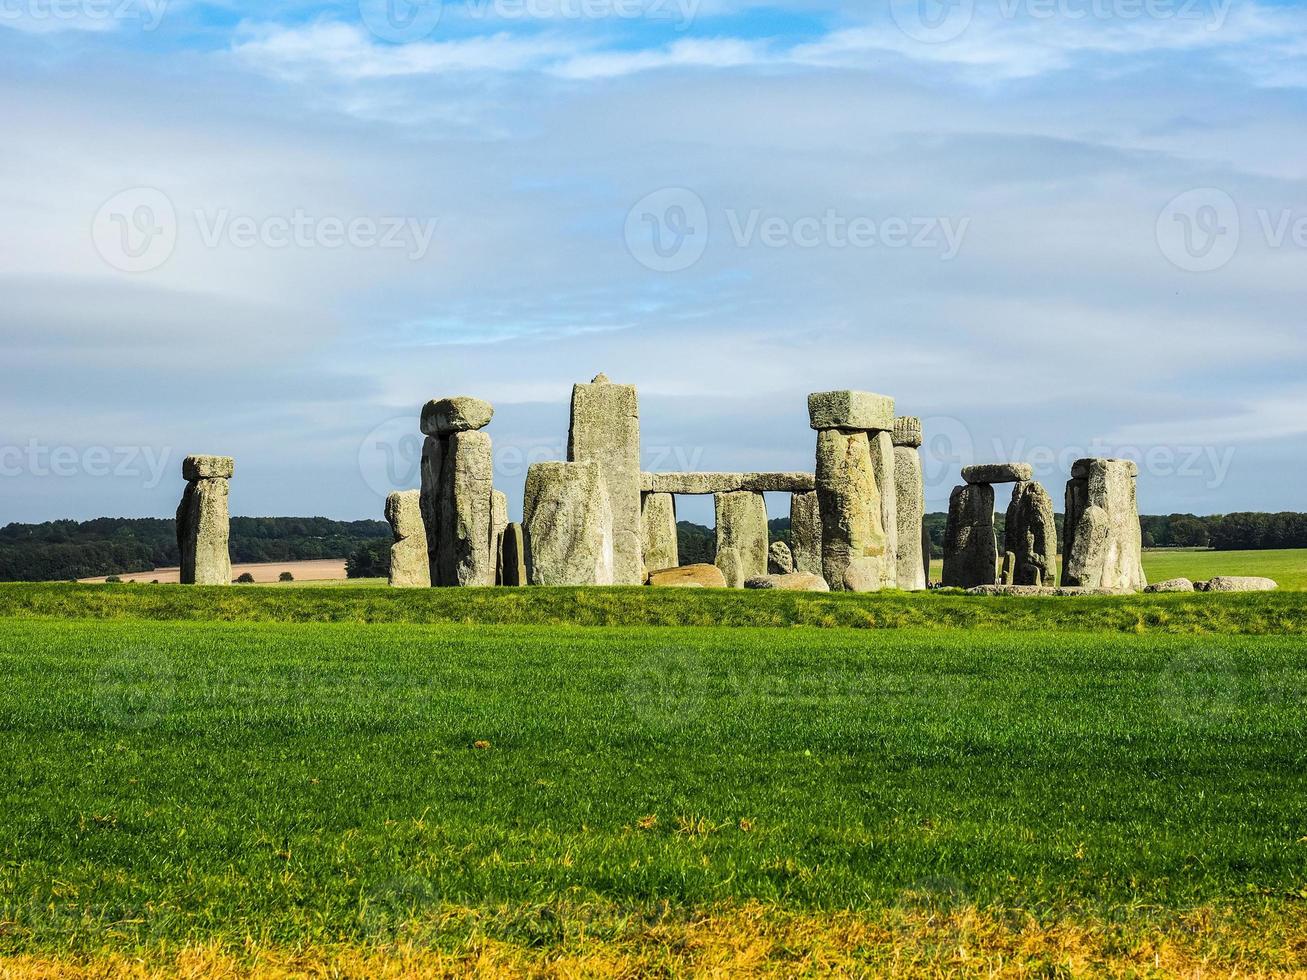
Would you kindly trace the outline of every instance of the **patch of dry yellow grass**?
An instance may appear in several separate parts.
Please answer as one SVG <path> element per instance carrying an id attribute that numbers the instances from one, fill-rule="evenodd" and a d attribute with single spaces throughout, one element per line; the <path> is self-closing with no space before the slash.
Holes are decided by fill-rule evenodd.
<path id="1" fill-rule="evenodd" d="M 0 958 L 0 979 L 15 980 L 198 978 L 329 978 L 489 977 L 800 976 L 832 973 L 905 977 L 1019 977 L 1096 976 L 1148 977 L 1307 976 L 1307 915 L 1292 906 L 1270 911 L 1201 910 L 1171 917 L 1162 924 L 1116 924 L 1085 918 L 1041 923 L 1025 913 L 962 909 L 946 912 L 895 908 L 874 914 L 791 912 L 756 903 L 677 917 L 603 924 L 601 938 L 581 926 L 553 945 L 525 946 L 488 937 L 481 928 L 496 917 L 485 911 L 451 909 L 427 930 L 431 938 L 466 936 L 457 942 L 434 944 L 405 941 L 391 945 L 312 947 L 302 949 L 226 948 L 216 944 L 128 955 L 110 952 L 83 957 L 28 955 Z"/>

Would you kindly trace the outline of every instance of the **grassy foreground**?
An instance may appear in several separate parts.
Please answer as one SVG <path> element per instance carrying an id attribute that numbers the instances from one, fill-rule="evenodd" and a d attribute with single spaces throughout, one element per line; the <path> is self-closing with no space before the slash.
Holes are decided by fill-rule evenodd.
<path id="1" fill-rule="evenodd" d="M 574 629 L 518 626 L 10 618 L 0 629 L 0 973 L 18 976 L 87 969 L 107 975 L 264 971 L 268 974 L 394 975 L 543 970 L 560 974 L 770 970 L 780 975 L 836 969 L 907 973 L 1210 972 L 1307 969 L 1307 644 L 1298 636 L 1143 635 L 989 630 Z M 89 587 L 94 596 L 160 591 Z"/>

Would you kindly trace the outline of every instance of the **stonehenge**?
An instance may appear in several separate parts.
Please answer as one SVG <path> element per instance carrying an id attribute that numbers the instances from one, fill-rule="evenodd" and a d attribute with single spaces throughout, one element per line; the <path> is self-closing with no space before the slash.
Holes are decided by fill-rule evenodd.
<path id="1" fill-rule="evenodd" d="M 766 507 L 762 495 L 746 491 L 733 491 L 714 494 L 717 549 L 715 565 L 722 571 L 729 588 L 741 588 L 747 579 L 767 574 L 769 547 Z"/>
<path id="2" fill-rule="evenodd" d="M 531 465 L 526 478 L 523 525 L 528 582 L 532 585 L 615 585 L 614 518 L 601 466 L 597 459 L 583 462 L 545 462 Z"/>
<path id="3" fill-rule="evenodd" d="M 822 575 L 822 557 L 821 546 L 822 536 L 820 506 L 814 483 L 813 491 L 792 493 L 790 513 L 790 542 L 794 571 Z"/>
<path id="4" fill-rule="evenodd" d="M 971 588 L 996 584 L 997 564 L 997 549 L 994 524 L 994 490 L 991 484 L 963 483 L 951 492 L 945 537 L 942 582 L 945 587 Z"/>
<path id="5" fill-rule="evenodd" d="M 681 495 L 706 495 L 724 492 L 776 492 L 807 493 L 815 490 L 815 482 L 812 474 L 802 473 L 643 473 L 641 477 L 641 490 L 647 493 L 663 493 Z"/>
<path id="6" fill-rule="evenodd" d="M 389 584 L 393 587 L 410 588 L 427 588 L 431 584 L 426 532 L 421 511 L 421 492 L 417 490 L 390 493 L 386 501 L 385 514 L 394 538 L 390 554 Z"/>
<path id="7" fill-rule="evenodd" d="M 231 565 L 229 551 L 229 482 L 234 473 L 234 460 L 230 457 L 191 455 L 183 460 L 182 473 L 187 483 L 176 514 L 176 532 L 180 555 L 180 582 L 184 584 L 209 585 L 227 585 L 231 583 Z"/>
<path id="8" fill-rule="evenodd" d="M 789 575 L 794 573 L 793 553 L 789 545 L 782 541 L 775 541 L 770 546 L 768 558 L 768 575 Z"/>
<path id="9" fill-rule="evenodd" d="M 910 417 L 896 418 L 892 437 L 894 457 L 895 516 L 897 521 L 896 553 L 896 575 L 897 587 L 906 591 L 926 590 L 928 583 L 929 548 L 923 554 L 925 501 L 923 472 L 919 449 L 922 443 L 921 419 Z"/>
<path id="10" fill-rule="evenodd" d="M 772 574 L 751 578 L 744 583 L 744 588 L 751 590 L 798 591 L 811 592 L 830 592 L 829 586 L 821 576 L 802 572 L 782 574 Z"/>
<path id="11" fill-rule="evenodd" d="M 1056 584 L 1057 536 L 1053 500 L 1042 485 L 1032 480 L 1016 483 L 1006 514 L 1004 553 L 1012 556 L 1010 574 L 1004 584 L 1013 585 L 1051 586 Z"/>
<path id="12" fill-rule="evenodd" d="M 588 384 L 578 384 L 573 387 L 568 444 L 568 461 L 573 462 L 597 462 L 612 514 L 613 582 L 620 585 L 643 585 L 641 502 L 640 439 L 638 400 L 636 386 L 612 384 L 602 372 Z"/>
<path id="13" fill-rule="evenodd" d="M 1142 567 L 1142 536 L 1136 497 L 1137 466 L 1133 461 L 1091 458 L 1079 460 L 1072 465 L 1071 478 L 1066 485 L 1062 585 L 1141 591 L 1147 584 Z"/>
<path id="14" fill-rule="evenodd" d="M 528 585 L 528 576 L 526 568 L 525 540 L 522 525 L 518 523 L 511 523 L 506 527 L 503 537 L 501 555 L 501 585 L 509 587 L 519 587 Z"/>
<path id="15" fill-rule="evenodd" d="M 491 437 L 482 430 L 493 418 L 493 406 L 481 399 L 460 396 L 429 401 L 421 411 L 420 427 L 425 437 L 421 466 L 420 510 L 426 531 L 431 584 L 439 586 L 493 586 L 498 576 L 498 536 L 503 526 L 496 524 Z M 502 519 L 506 525 L 507 509 L 505 498 Z"/>
<path id="16" fill-rule="evenodd" d="M 653 587 L 672 588 L 714 588 L 725 589 L 727 585 L 724 575 L 716 565 L 708 564 L 695 564 L 661 570 L 651 573 L 648 584 Z"/>
<path id="17" fill-rule="evenodd" d="M 650 492 L 643 494 L 641 510 L 642 536 L 642 558 L 645 570 L 642 580 L 647 580 L 649 573 L 679 566 L 679 550 L 676 521 L 675 497 L 672 493 Z"/>

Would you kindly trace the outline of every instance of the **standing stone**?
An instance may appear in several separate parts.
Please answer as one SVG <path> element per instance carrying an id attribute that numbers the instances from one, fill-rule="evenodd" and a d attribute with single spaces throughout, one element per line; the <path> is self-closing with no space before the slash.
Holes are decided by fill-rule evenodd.
<path id="1" fill-rule="evenodd" d="M 933 556 L 933 542 L 930 535 L 929 530 L 923 523 L 921 538 L 921 551 L 923 567 L 923 576 L 929 588 L 932 554 Z"/>
<path id="2" fill-rule="evenodd" d="M 621 585 L 643 584 L 641 501 L 640 444 L 638 398 L 636 386 L 612 384 L 602 373 L 589 384 L 577 384 L 573 389 L 569 435 L 568 460 L 575 462 L 598 462 L 612 511 L 614 583 Z"/>
<path id="3" fill-rule="evenodd" d="M 421 511 L 421 492 L 416 490 L 391 493 L 386 499 L 385 516 L 390 525 L 394 539 L 391 549 L 389 584 L 393 587 L 406 588 L 429 588 L 431 585 L 426 533 Z"/>
<path id="4" fill-rule="evenodd" d="M 557 586 L 614 585 L 614 552 L 613 517 L 600 464 L 596 461 L 582 462 L 550 462 L 533 464 L 528 471 L 525 490 L 523 531 L 525 541 L 528 579 L 531 585 Z"/>
<path id="5" fill-rule="evenodd" d="M 506 495 L 501 491 L 492 489 L 491 508 L 491 555 L 495 565 L 494 579 L 493 584 L 502 586 L 504 574 L 503 551 L 504 535 L 509 523 L 508 516 L 508 504 Z"/>
<path id="6" fill-rule="evenodd" d="M 229 551 L 229 481 L 234 473 L 234 461 L 231 457 L 189 456 L 183 462 L 183 476 L 188 482 L 176 514 L 176 531 L 180 554 L 180 582 L 184 584 L 213 585 L 229 585 L 231 581 L 231 567 Z"/>
<path id="7" fill-rule="evenodd" d="M 891 431 L 883 430 L 869 433 L 869 448 L 875 475 L 880 505 L 880 521 L 885 533 L 886 542 L 881 575 L 881 588 L 897 588 L 898 568 L 898 528 L 896 477 L 896 458 Z"/>
<path id="8" fill-rule="evenodd" d="M 963 484 L 952 490 L 944 548 L 944 563 L 942 584 L 947 587 L 971 588 L 979 586 L 996 584 L 997 551 L 994 524 L 994 489 L 988 484 Z"/>
<path id="9" fill-rule="evenodd" d="M 922 464 L 918 447 L 921 442 L 920 419 L 906 417 L 896 419 L 894 437 L 894 483 L 896 500 L 897 538 L 897 588 L 909 591 L 919 591 L 927 588 L 928 570 L 928 551 L 923 559 L 924 482 Z"/>
<path id="10" fill-rule="evenodd" d="M 867 432 L 824 429 L 818 432 L 815 475 L 820 512 L 822 539 L 822 575 L 833 590 L 855 589 L 861 591 L 873 591 L 882 585 L 879 575 L 886 553 L 886 537 L 881 521 L 881 507 Z M 855 577 L 846 583 L 846 574 L 856 562 Z"/>
<path id="11" fill-rule="evenodd" d="M 1006 584 L 1022 586 L 1056 586 L 1057 539 L 1053 500 L 1038 482 L 1022 482 L 1015 485 L 1006 516 L 1004 550 L 1013 556 L 1012 577 Z"/>
<path id="12" fill-rule="evenodd" d="M 676 521 L 675 498 L 673 494 L 655 493 L 643 494 L 641 519 L 642 523 L 642 557 L 645 569 L 644 580 L 652 573 L 677 567 L 679 563 L 679 552 Z"/>
<path id="13" fill-rule="evenodd" d="M 1062 582 L 1064 586 L 1115 589 L 1138 591 L 1147 585 L 1142 566 L 1142 537 L 1137 505 L 1136 483 L 1138 468 L 1132 460 L 1083 459 L 1075 463 L 1066 490 L 1065 542 Z"/>
<path id="14" fill-rule="evenodd" d="M 817 492 L 792 493 L 790 513 L 791 548 L 795 571 L 818 575 L 822 575 L 822 556 L 821 549 L 822 535 L 820 506 Z"/>
<path id="15" fill-rule="evenodd" d="M 493 515 L 493 466 L 491 438 L 487 433 L 476 430 L 463 430 L 450 435 L 441 471 L 438 556 L 439 584 L 445 586 L 486 586 L 494 584 L 496 562 L 491 550 Z"/>
<path id="16" fill-rule="evenodd" d="M 502 586 L 519 587 L 529 584 L 526 566 L 526 552 L 522 524 L 510 523 L 505 530 L 503 537 L 502 554 Z"/>
<path id="17" fill-rule="evenodd" d="M 426 534 L 430 581 L 434 585 L 452 584 L 443 581 L 439 563 L 441 499 L 441 483 L 443 460 L 447 454 L 448 438 L 428 435 L 424 442 L 421 464 L 421 511 Z"/>
<path id="18" fill-rule="evenodd" d="M 783 541 L 777 541 L 770 544 L 768 560 L 768 574 L 772 576 L 786 576 L 794 573 L 793 555 L 790 546 Z"/>
<path id="19" fill-rule="evenodd" d="M 1001 573 L 999 579 L 999 584 L 1006 586 L 1014 586 L 1013 575 L 1016 557 L 1010 550 L 1004 553 Z"/>
<path id="20" fill-rule="evenodd" d="M 722 571 L 729 588 L 742 588 L 746 579 L 767 574 L 769 539 L 765 501 L 762 494 L 747 492 L 729 492 L 714 495 L 716 531 L 717 565 Z"/>

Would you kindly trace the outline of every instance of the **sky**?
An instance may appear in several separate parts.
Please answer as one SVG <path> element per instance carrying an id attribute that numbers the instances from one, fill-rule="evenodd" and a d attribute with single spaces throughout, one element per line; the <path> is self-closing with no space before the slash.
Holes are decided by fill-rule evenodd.
<path id="1" fill-rule="evenodd" d="M 965 463 L 1027 459 L 1057 500 L 1073 459 L 1097 454 L 1138 459 L 1143 513 L 1307 510 L 1307 8 L 1258 0 L 521 0 L 302 2 L 228 0 L 0 0 L 0 522 L 172 515 L 187 453 L 234 455 L 234 514 L 379 519 L 386 492 L 418 485 L 418 412 L 427 399 L 465 393 L 493 401 L 496 480 L 516 516 L 529 463 L 564 458 L 570 386 L 600 373 L 640 388 L 644 466 L 661 470 L 805 470 L 814 464 L 805 395 L 845 387 L 894 395 L 900 413 L 924 418 L 928 507 L 941 511 Z M 711 501 L 684 500 L 680 516 L 711 523 Z"/>

